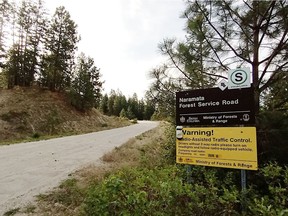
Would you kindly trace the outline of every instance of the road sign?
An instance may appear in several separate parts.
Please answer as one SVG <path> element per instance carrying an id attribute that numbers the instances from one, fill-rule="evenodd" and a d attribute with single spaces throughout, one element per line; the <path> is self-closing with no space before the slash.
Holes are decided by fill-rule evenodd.
<path id="1" fill-rule="evenodd" d="M 249 88 L 251 85 L 251 81 L 250 72 L 249 68 L 238 68 L 236 69 L 230 70 L 228 73 L 228 89 L 234 89 L 245 88 Z"/>
<path id="2" fill-rule="evenodd" d="M 249 87 L 251 88 L 224 90 L 217 88 L 203 89 L 179 92 L 176 93 L 176 125 L 206 125 L 210 126 L 215 125 L 221 126 L 236 125 L 255 125 L 254 97 L 254 93 L 253 88 Z"/>
<path id="3" fill-rule="evenodd" d="M 244 170 L 258 170 L 257 155 L 256 132 L 256 127 L 208 127 L 206 128 L 182 128 L 182 136 L 178 135 L 179 138 L 176 139 L 176 153 L 177 163 L 217 167 L 241 169 Z"/>
<path id="4" fill-rule="evenodd" d="M 223 79 L 218 83 L 218 87 L 223 91 L 228 87 L 228 82 L 224 79 Z"/>

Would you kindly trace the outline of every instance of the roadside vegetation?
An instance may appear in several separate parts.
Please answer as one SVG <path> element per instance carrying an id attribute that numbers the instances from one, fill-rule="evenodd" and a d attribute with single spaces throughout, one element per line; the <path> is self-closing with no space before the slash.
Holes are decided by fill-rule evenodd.
<path id="1" fill-rule="evenodd" d="M 241 189 L 240 178 L 240 170 L 196 166 L 176 165 L 174 148 L 175 144 L 174 127 L 168 123 L 162 123 L 159 127 L 132 139 L 122 146 L 102 156 L 103 165 L 99 166 L 92 165 L 71 174 L 70 178 L 62 182 L 58 188 L 46 194 L 39 195 L 37 204 L 31 204 L 17 212 L 33 215 L 56 215 L 60 216 L 69 215 L 170 215 L 274 215 L 288 215 L 287 199 L 288 195 L 288 167 L 279 165 L 276 161 L 262 164 L 258 172 L 248 171 L 248 188 L 244 193 Z"/>

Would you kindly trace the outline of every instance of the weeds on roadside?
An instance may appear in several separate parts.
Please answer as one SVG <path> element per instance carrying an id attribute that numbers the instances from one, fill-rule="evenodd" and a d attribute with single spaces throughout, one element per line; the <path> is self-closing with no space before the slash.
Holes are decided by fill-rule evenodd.
<path id="1" fill-rule="evenodd" d="M 288 168 L 274 163 L 269 163 L 263 166 L 256 172 L 248 172 L 248 187 L 246 193 L 246 206 L 245 213 L 241 207 L 242 195 L 240 185 L 240 177 L 239 170 L 224 169 L 198 166 L 192 166 L 188 174 L 186 165 L 175 165 L 175 135 L 173 127 L 168 127 L 164 136 L 158 136 L 164 131 L 148 132 L 107 154 L 103 158 L 108 166 L 107 171 L 96 172 L 87 180 L 85 186 L 75 179 L 67 182 L 59 190 L 63 195 L 51 196 L 51 202 L 57 202 L 64 206 L 62 210 L 64 213 L 68 209 L 78 209 L 76 214 L 85 215 L 164 215 L 232 215 L 272 215 L 288 215 Z"/>
<path id="2" fill-rule="evenodd" d="M 5 212 L 3 216 L 12 216 L 19 212 L 20 210 L 20 208 L 15 208 L 10 210 L 6 212 Z"/>

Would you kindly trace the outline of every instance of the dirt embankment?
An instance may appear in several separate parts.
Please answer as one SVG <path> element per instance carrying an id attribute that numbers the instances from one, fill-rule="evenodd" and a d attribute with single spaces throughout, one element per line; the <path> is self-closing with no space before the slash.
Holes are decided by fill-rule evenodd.
<path id="1" fill-rule="evenodd" d="M 71 106 L 65 94 L 41 89 L 37 87 L 23 88 L 17 87 L 12 90 L 0 89 L 0 142 L 11 141 L 30 138 L 36 138 L 40 136 L 47 136 L 84 133 L 128 125 L 128 121 L 102 115 L 98 110 L 94 109 L 86 113 L 80 112 Z"/>

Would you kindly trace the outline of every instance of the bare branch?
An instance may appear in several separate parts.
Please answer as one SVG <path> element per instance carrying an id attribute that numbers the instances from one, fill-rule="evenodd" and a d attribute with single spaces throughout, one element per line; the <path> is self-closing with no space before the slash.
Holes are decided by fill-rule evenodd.
<path id="1" fill-rule="evenodd" d="M 201 11 L 203 13 L 206 20 L 212 28 L 226 45 L 229 47 L 236 56 L 249 63 L 252 64 L 252 61 L 249 59 L 244 58 L 242 55 L 237 52 L 234 48 L 227 40 L 218 30 L 212 23 L 209 18 L 206 14 L 201 7 L 201 5 L 199 5 L 198 1 L 195 1 L 195 2 Z"/>
<path id="2" fill-rule="evenodd" d="M 242 17 L 237 13 L 237 11 L 232 10 L 230 6 L 224 1 L 225 6 L 228 7 L 229 7 L 229 8 L 228 12 L 230 16 L 234 23 L 236 23 L 238 27 L 242 30 L 241 33 L 244 33 L 246 37 L 251 43 L 253 42 L 250 38 L 250 36 L 246 34 L 246 31 L 242 28 L 242 24 L 238 23 L 238 21 L 234 18 L 233 17 L 233 14 L 242 21 L 242 22 L 244 21 Z M 253 27 L 249 25 L 250 29 L 251 28 Z M 232 11 L 234 13 L 232 14 Z"/>
<path id="3" fill-rule="evenodd" d="M 287 64 L 288 66 L 288 62 L 286 62 L 284 63 L 275 70 L 269 78 L 267 82 L 262 86 L 260 87 L 259 91 L 261 92 L 265 90 L 267 88 L 272 84 L 278 81 L 279 80 L 273 78 L 279 73 L 277 72 L 281 71 Z M 267 69 L 266 72 L 267 74 Z M 263 78 L 263 73 L 262 76 Z"/>
<path id="4" fill-rule="evenodd" d="M 288 32 L 288 28 L 285 29 L 287 30 L 285 30 L 279 43 L 278 42 L 278 46 L 275 48 L 270 56 L 258 63 L 261 64 L 266 61 L 269 61 L 266 64 L 265 69 L 264 67 L 263 72 L 260 78 L 259 77 L 259 82 L 261 82 L 263 80 L 268 68 L 272 61 L 279 53 L 283 48 L 284 45 L 288 42 L 288 38 L 286 38 Z"/>
<path id="5" fill-rule="evenodd" d="M 206 35 L 202 30 L 202 28 L 199 28 L 199 29 L 203 35 L 205 40 L 215 55 L 218 60 L 219 61 L 217 61 L 213 59 L 216 62 L 222 66 L 220 67 L 222 67 L 227 70 L 228 69 L 222 62 L 217 52 L 214 47 L 211 43 L 207 36 Z M 190 21 L 192 21 L 186 13 L 185 12 L 185 17 Z M 215 77 L 217 77 L 227 79 L 226 77 L 215 75 Z"/>

